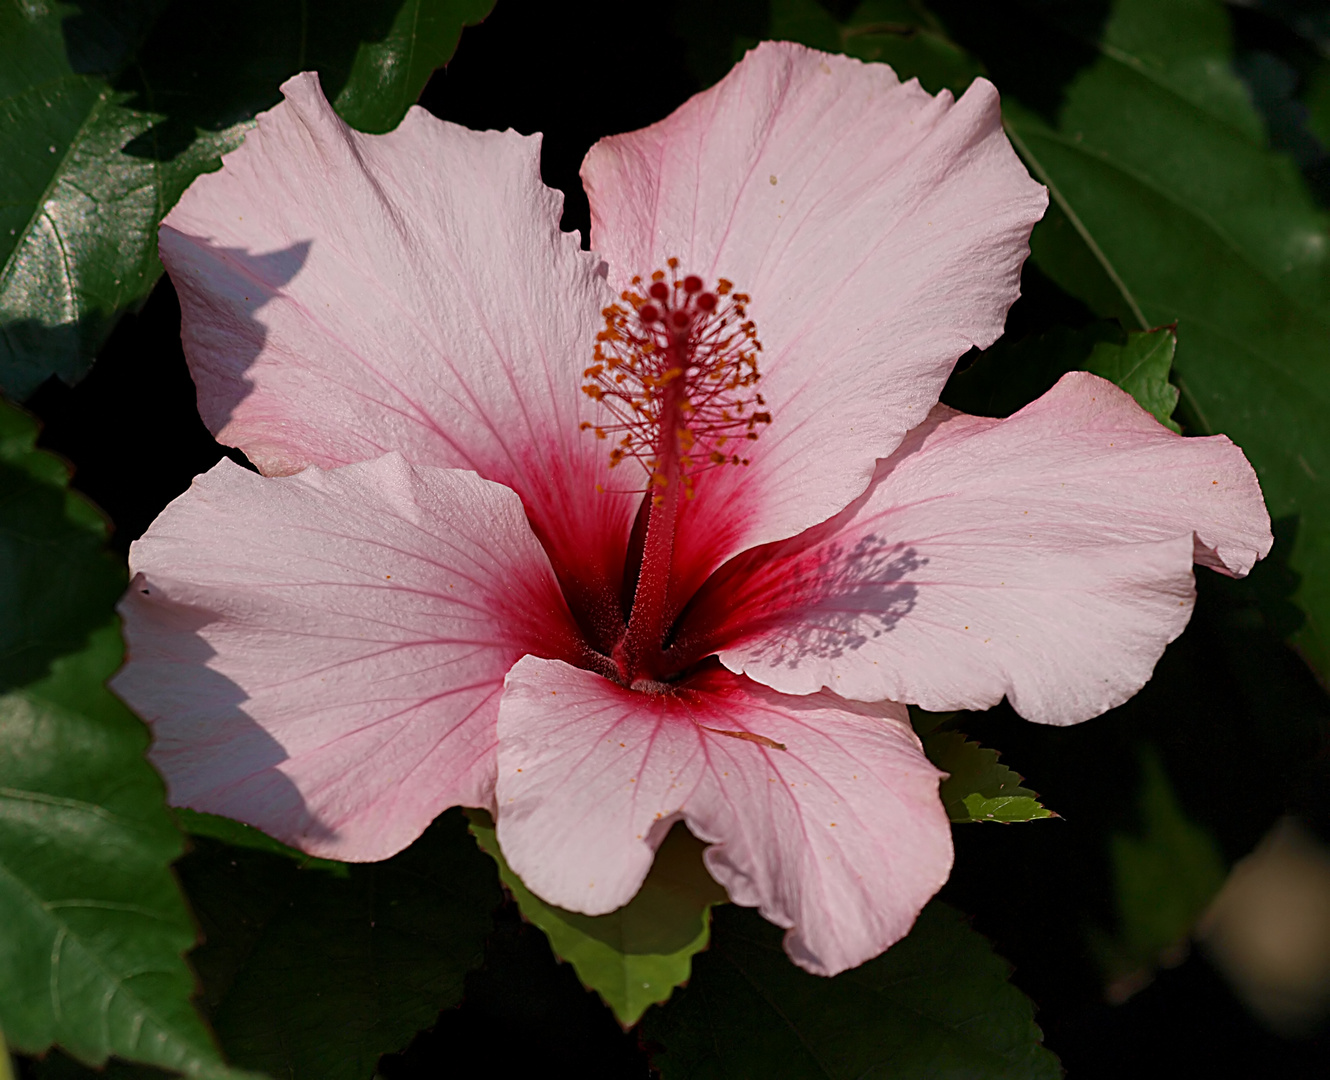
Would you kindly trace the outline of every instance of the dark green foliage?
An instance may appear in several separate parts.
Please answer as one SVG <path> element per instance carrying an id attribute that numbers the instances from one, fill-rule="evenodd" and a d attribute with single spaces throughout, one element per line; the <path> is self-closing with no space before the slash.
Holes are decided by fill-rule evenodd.
<path id="1" fill-rule="evenodd" d="M 1062 1074 L 1055 1057 L 1042 1047 L 1029 1000 L 1007 982 L 1009 968 L 956 911 L 936 902 L 925 909 L 909 936 L 882 956 L 828 981 L 796 969 L 781 951 L 781 933 L 750 910 L 725 906 L 715 912 L 712 948 L 695 958 L 693 979 L 666 1006 L 647 1015 L 645 1035 L 665 1048 L 654 1060 L 664 1080 L 711 1078 L 766 1080 L 877 1077 L 983 1077 L 987 1080 L 1054 1080 Z"/>
<path id="2" fill-rule="evenodd" d="M 1326 206 L 1330 132 L 1330 40 L 1280 0 L 1240 6 L 1202 0 L 758 0 L 560 12 L 503 0 L 512 21 L 475 64 L 490 80 L 435 82 L 434 107 L 474 126 L 553 130 L 541 166 L 549 182 L 569 186 L 589 139 L 662 117 L 609 109 L 673 94 L 682 60 L 667 27 L 681 32 L 698 83 L 711 84 L 756 40 L 775 36 L 892 64 L 903 77 L 959 94 L 978 73 L 998 84 L 1012 141 L 1053 194 L 1003 340 L 962 364 L 943 400 L 968 412 L 1005 417 L 1078 369 L 1121 385 L 1161 422 L 1233 436 L 1255 463 L 1278 521 L 1276 554 L 1245 583 L 1202 572 L 1195 620 L 1136 699 L 1087 725 L 1034 728 L 1009 711 L 915 718 L 953 822 L 1055 817 L 989 745 L 1030 771 L 1064 822 L 1030 829 L 956 829 L 957 868 L 945 891 L 1018 967 L 1019 991 L 985 939 L 938 901 L 886 955 L 828 981 L 797 971 L 754 911 L 709 905 L 719 897 L 678 831 L 637 901 L 601 920 L 549 908 L 500 867 L 516 902 L 500 907 L 494 871 L 452 812 L 396 859 L 365 867 L 311 859 L 235 821 L 164 809 L 161 784 L 142 759 L 147 733 L 102 686 L 122 655 L 110 609 L 124 582 L 95 509 L 67 491 L 64 464 L 32 449 L 34 426 L 19 412 L 0 408 L 0 1023 L 12 1049 L 48 1058 L 21 1062 L 23 1080 L 239 1075 L 221 1056 L 277 1077 L 386 1078 L 504 1073 L 646 1076 L 644 1044 L 664 1077 L 1056 1077 L 1026 993 L 1072 1075 L 1198 1074 L 1321 1075 L 1280 1065 L 1288 1047 L 1255 1041 L 1214 976 L 1210 996 L 1179 997 L 1169 971 L 1124 1007 L 1103 1007 L 1104 987 L 1122 996 L 1183 955 L 1190 926 L 1235 860 L 1290 806 L 1328 837 L 1325 694 L 1272 630 L 1289 635 L 1324 675 L 1330 662 L 1330 446 L 1326 432 L 1330 312 Z M 236 144 L 287 75 L 313 67 L 344 118 L 364 131 L 388 131 L 491 0 L 188 2 L 184 0 L 22 0 L 0 9 L 0 387 L 22 397 L 52 374 L 76 381 L 119 314 L 137 308 L 158 277 L 155 226 L 190 181 Z M 1139 1019 L 1151 1007 L 1162 1017 L 1153 1043 Z M 174 858 L 194 920 L 168 868 Z M 586 202 L 572 190 L 570 227 Z"/>
<path id="3" fill-rule="evenodd" d="M 1116 899 L 1117 933 L 1095 937 L 1108 978 L 1122 980 L 1149 971 L 1172 950 L 1183 949 L 1195 922 L 1224 883 L 1227 868 L 1213 836 L 1185 816 L 1157 754 L 1150 749 L 1142 752 L 1142 779 L 1139 796 L 1139 833 L 1115 833 L 1110 848 Z"/>
<path id="4" fill-rule="evenodd" d="M 970 366 L 953 375 L 943 393 L 943 402 L 970 414 L 1007 417 L 1051 388 L 1064 373 L 1087 370 L 1117 384 L 1129 393 L 1158 420 L 1177 432 L 1179 426 L 1170 418 L 1178 402 L 1178 389 L 1168 381 L 1177 338 L 1171 326 L 1148 332 L 1124 333 L 1116 322 L 1100 322 L 1076 329 L 1059 325 L 1041 334 L 1013 341 L 1006 337 L 978 356 Z"/>
<path id="5" fill-rule="evenodd" d="M 1223 432 L 1242 447 L 1258 471 L 1273 518 L 1287 520 L 1276 556 L 1301 576 L 1294 598 L 1306 618 L 1292 638 L 1319 671 L 1330 670 L 1330 440 L 1324 418 L 1330 403 L 1330 249 L 1325 211 L 1317 206 L 1293 159 L 1269 149 L 1264 125 L 1233 69 L 1228 15 L 1219 0 L 1119 0 L 1086 25 L 1086 4 L 988 5 L 957 8 L 955 25 L 1004 89 L 1008 131 L 1034 173 L 1050 187 L 1054 207 L 1032 237 L 1033 258 L 1056 282 L 1097 311 L 1139 329 L 1175 323 L 1179 340 L 1173 371 L 1188 426 L 1195 433 Z M 1058 73 L 1042 60 L 1051 53 L 1074 58 L 1077 63 Z M 1010 32 L 1014 18 L 1021 21 L 1022 35 Z"/>
<path id="6" fill-rule="evenodd" d="M 179 864 L 179 873 L 206 940 L 192 957 L 203 983 L 202 1005 L 226 1050 L 235 1061 L 275 1076 L 314 1080 L 367 1080 L 381 1054 L 404 1047 L 416 1031 L 432 1023 L 438 1012 L 460 1002 L 464 975 L 482 961 L 484 940 L 500 895 L 493 868 L 470 839 L 460 812 L 445 814 L 409 849 L 382 863 L 350 866 L 340 878 L 316 866 L 303 868 L 285 855 L 232 847 L 214 840 L 197 838 L 194 851 Z"/>
<path id="7" fill-rule="evenodd" d="M 194 927 L 169 867 L 183 846 L 164 803 L 161 781 L 143 758 L 148 732 L 103 685 L 123 656 L 118 626 L 110 606 L 124 585 L 123 571 L 100 550 L 105 530 L 94 508 L 66 489 L 66 470 L 57 459 L 32 449 L 37 426 L 19 411 L 0 403 L 0 611 L 6 615 L 0 703 L 0 1024 L 12 1048 L 40 1053 L 56 1042 L 89 1064 L 102 1062 L 111 1054 L 174 1068 L 200 1077 L 227 1075 L 209 1034 L 190 1002 L 196 984 L 181 955 L 195 943 Z"/>
<path id="8" fill-rule="evenodd" d="M 349 123 L 369 132 L 393 129 L 434 71 L 451 57 L 463 26 L 484 18 L 494 0 L 408 0 L 400 6 L 339 0 L 313 6 L 297 0 L 87 0 L 73 8 L 23 0 L 0 7 L 0 390 L 23 399 L 53 373 L 70 382 L 83 375 L 118 316 L 143 301 L 162 271 L 155 251 L 157 224 L 198 174 L 218 168 L 220 155 L 238 146 L 254 115 L 280 101 L 279 83 L 301 70 L 319 71 L 325 92 Z"/>

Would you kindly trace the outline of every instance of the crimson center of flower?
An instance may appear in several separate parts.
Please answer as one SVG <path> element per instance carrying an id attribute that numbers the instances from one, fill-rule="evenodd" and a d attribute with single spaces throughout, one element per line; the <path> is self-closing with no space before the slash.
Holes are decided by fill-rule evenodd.
<path id="1" fill-rule="evenodd" d="M 633 529 L 641 548 L 630 545 L 630 563 L 637 566 L 626 628 L 612 655 L 617 682 L 640 689 L 655 689 L 676 672 L 663 651 L 669 623 L 679 613 L 668 594 L 681 499 L 695 498 L 699 477 L 716 467 L 749 465 L 744 449 L 772 419 L 756 386 L 760 378 L 756 359 L 762 347 L 745 307 L 750 299 L 722 277 L 711 291 L 697 275 L 677 276 L 679 260 L 670 258 L 667 271 L 656 270 L 647 282 L 636 276 L 617 302 L 604 309 L 605 327 L 597 336 L 592 365 L 585 370 L 583 390 L 610 414 L 604 424 L 583 423 L 581 428 L 610 443 L 610 468 L 635 460 L 645 471 L 645 532 Z"/>

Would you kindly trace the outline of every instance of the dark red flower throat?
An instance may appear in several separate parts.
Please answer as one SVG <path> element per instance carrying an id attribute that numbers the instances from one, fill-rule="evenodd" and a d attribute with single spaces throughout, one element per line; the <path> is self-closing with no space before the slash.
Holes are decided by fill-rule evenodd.
<path id="1" fill-rule="evenodd" d="M 678 259 L 669 259 L 669 272 L 657 270 L 648 283 L 636 276 L 617 302 L 604 309 L 605 327 L 597 336 L 592 365 L 585 370 L 583 391 L 604 407 L 610 416 L 604 424 L 583 423 L 582 428 L 611 443 L 610 466 L 615 469 L 631 459 L 646 471 L 646 487 L 628 546 L 623 577 L 623 627 L 602 673 L 638 690 L 660 688 L 703 658 L 670 646 L 671 630 L 688 598 L 670 595 L 681 501 L 694 498 L 700 477 L 718 467 L 747 465 L 746 446 L 772 418 L 755 387 L 760 377 L 756 358 L 762 347 L 744 307 L 750 298 L 721 278 L 712 291 L 695 274 L 677 278 Z"/>

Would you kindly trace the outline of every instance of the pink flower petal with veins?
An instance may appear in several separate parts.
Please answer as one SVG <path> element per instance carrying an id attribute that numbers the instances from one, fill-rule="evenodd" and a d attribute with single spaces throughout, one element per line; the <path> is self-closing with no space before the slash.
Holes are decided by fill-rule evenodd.
<path id="1" fill-rule="evenodd" d="M 267 475 L 293 473 L 311 464 L 329 467 L 399 452 L 412 462 L 473 470 L 518 492 L 569 590 L 589 608 L 618 596 L 620 582 L 592 576 L 623 561 L 623 545 L 637 503 L 623 496 L 590 497 L 608 472 L 605 450 L 584 436 L 578 424 L 595 413 L 576 379 L 611 295 L 594 258 L 558 226 L 563 199 L 539 180 L 539 136 L 470 131 L 413 107 L 396 132 L 372 137 L 348 129 L 323 96 L 316 75 L 306 73 L 284 83 L 285 102 L 266 113 L 220 172 L 199 177 L 164 220 L 158 243 L 182 303 L 183 340 L 204 421 L 222 443 L 239 447 Z M 604 549 L 604 557 L 586 560 L 588 545 Z"/>
<path id="2" fill-rule="evenodd" d="M 619 908 L 636 894 L 669 827 L 679 818 L 708 843 L 706 865 L 736 903 L 757 907 L 768 920 L 789 930 L 785 945 L 794 962 L 816 974 L 834 974 L 876 955 L 907 933 L 918 911 L 948 877 L 952 858 L 949 823 L 936 792 L 942 774 L 926 759 L 901 705 L 858 705 L 825 692 L 805 697 L 782 695 L 722 670 L 707 670 L 670 695 L 637 693 L 563 662 L 526 657 L 507 676 L 499 716 L 498 838 L 507 859 L 528 886 L 544 899 L 571 910 L 597 915 Z"/>
<path id="3" fill-rule="evenodd" d="M 1070 725 L 1124 702 L 1145 684 L 1165 646 L 1185 628 L 1194 603 L 1193 558 L 1244 575 L 1271 547 L 1269 520 L 1254 471 L 1227 437 L 1183 438 L 1163 428 L 1125 392 L 1094 375 L 1072 372 L 1041 398 L 1005 421 L 966 416 L 940 406 L 879 469 L 867 494 L 838 518 L 800 538 L 747 553 L 713 579 L 697 601 L 693 618 L 715 636 L 723 664 L 786 693 L 803 694 L 826 686 L 855 699 L 895 698 L 935 710 L 986 709 L 1007 696 L 1018 713 L 1037 722 Z"/>
<path id="4" fill-rule="evenodd" d="M 1227 439 L 1179 439 L 1104 381 L 1078 374 L 1005 422 L 957 415 L 935 403 L 957 357 L 998 337 L 1045 199 L 1003 137 L 995 90 L 981 79 L 958 101 L 899 82 L 889 68 L 769 43 L 657 126 L 599 142 L 584 164 L 600 261 L 557 227 L 562 200 L 539 182 L 538 139 L 458 128 L 414 108 L 391 135 L 358 135 L 339 121 L 312 75 L 298 76 L 218 173 L 199 178 L 162 225 L 161 253 L 182 300 L 183 337 L 205 422 L 268 476 L 221 464 L 170 506 L 131 550 L 134 583 L 122 606 L 130 654 L 114 688 L 149 721 L 172 802 L 241 819 L 309 852 L 350 860 L 382 859 L 410 843 L 444 807 L 491 807 L 506 856 L 538 896 L 576 911 L 610 912 L 636 893 L 670 824 L 681 817 L 709 845 L 706 864 L 732 897 L 786 928 L 789 954 L 810 972 L 833 973 L 862 962 L 900 938 L 951 867 L 950 833 L 937 782 L 897 700 L 938 708 L 986 707 L 1005 695 L 1032 720 L 1071 723 L 1119 703 L 1137 689 L 1191 612 L 1193 560 L 1240 575 L 1270 548 L 1269 524 L 1251 468 Z"/>
<path id="5" fill-rule="evenodd" d="M 821 53 L 787 42 L 759 44 L 725 79 L 652 127 L 599 141 L 581 169 L 592 209 L 592 245 L 607 257 L 614 281 L 659 267 L 671 256 L 706 281 L 722 276 L 753 297 L 749 306 L 764 345 L 761 386 L 774 418 L 751 451 L 751 467 L 720 471 L 685 511 L 699 524 L 681 527 L 679 562 L 695 575 L 680 586 L 687 593 L 723 559 L 751 546 L 793 535 L 840 511 L 866 488 L 876 463 L 927 417 L 957 359 L 970 348 L 993 343 L 1017 294 L 1030 231 L 1046 210 L 1047 194 L 1015 156 L 1002 130 L 997 91 L 985 79 L 976 80 L 958 103 L 945 91 L 933 98 L 913 80 L 902 85 L 890 67 Z"/>
<path id="6" fill-rule="evenodd" d="M 489 806 L 493 791 L 496 716 L 504 674 L 520 656 L 533 651 L 576 659 L 576 634 L 547 561 L 513 492 L 467 472 L 411 465 L 394 454 L 370 463 L 267 480 L 224 460 L 169 506 L 130 551 L 135 578 L 122 604 L 130 660 L 112 687 L 154 727 L 151 758 L 167 779 L 171 803 L 236 818 L 313 854 L 356 862 L 385 858 L 412 842 L 442 810 L 457 804 Z"/>

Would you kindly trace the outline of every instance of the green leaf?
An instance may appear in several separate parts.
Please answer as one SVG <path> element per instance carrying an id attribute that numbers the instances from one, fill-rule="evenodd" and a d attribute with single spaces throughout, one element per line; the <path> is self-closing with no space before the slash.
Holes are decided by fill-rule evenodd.
<path id="1" fill-rule="evenodd" d="M 945 712 L 929 712 L 911 704 L 908 709 L 911 724 L 915 732 L 921 739 L 928 734 L 938 728 L 953 721 L 961 714 L 957 711 Z"/>
<path id="2" fill-rule="evenodd" d="M 14 1049 L 37 1054 L 58 1043 L 84 1062 L 99 1064 L 112 1054 L 204 1077 L 230 1076 L 191 1001 L 195 979 L 181 956 L 195 941 L 195 929 L 169 867 L 183 846 L 164 804 L 163 785 L 143 757 L 149 737 L 143 726 L 105 688 L 104 681 L 121 663 L 122 645 L 111 606 L 124 586 L 124 570 L 100 550 L 105 529 L 94 509 L 67 489 L 65 470 L 54 457 L 34 450 L 34 421 L 0 403 L 0 1026 Z"/>
<path id="3" fill-rule="evenodd" d="M 408 0 L 399 7 L 337 0 L 311 8 L 298 0 L 231 0 L 227 2 L 132 0 L 116 4 L 89 1 L 79 10 L 28 0 L 0 6 L 0 390 L 24 398 L 52 373 L 70 382 L 82 375 L 118 316 L 143 300 L 162 271 L 156 252 L 156 225 L 197 175 L 218 168 L 220 154 L 237 147 L 255 114 L 279 101 L 278 84 L 301 69 L 319 71 L 324 88 L 350 122 L 376 132 L 394 128 L 436 67 L 450 59 L 463 26 L 487 15 L 494 0 Z"/>
<path id="4" fill-rule="evenodd" d="M 1148 972 L 1186 939 L 1197 919 L 1217 893 L 1226 879 L 1226 864 L 1212 835 L 1186 817 L 1157 754 L 1147 748 L 1141 753 L 1143 780 L 1138 800 L 1142 834 L 1134 836 L 1118 832 L 1111 837 L 1110 848 L 1118 922 L 1116 935 L 1099 937 L 1097 945 L 1112 982 L 1133 990 L 1139 985 L 1142 972 Z"/>
<path id="5" fill-rule="evenodd" d="M 1322 62 L 1309 81 L 1304 103 L 1307 109 L 1307 128 L 1326 146 L 1330 146 L 1330 62 Z"/>
<path id="6" fill-rule="evenodd" d="M 173 808 L 172 813 L 181 829 L 193 836 L 220 840 L 236 847 L 282 855 L 293 859 L 306 869 L 323 869 L 339 877 L 348 877 L 348 864 L 314 857 L 290 847 L 247 824 L 227 818 L 183 808 Z"/>
<path id="7" fill-rule="evenodd" d="M 20 1075 L 26 1080 L 168 1080 L 178 1074 L 163 1071 L 151 1066 L 128 1064 L 113 1059 L 104 1067 L 93 1069 L 82 1065 L 58 1051 L 54 1051 L 40 1059 L 28 1059 L 23 1062 L 24 1070 Z"/>
<path id="8" fill-rule="evenodd" d="M 1124 333 L 1115 322 L 1101 322 L 1077 329 L 1059 326 L 1045 332 L 1013 342 L 1004 338 L 977 357 L 969 367 L 954 374 L 943 391 L 942 400 L 955 408 L 977 415 L 1008 416 L 1046 392 L 1068 371 L 1084 370 L 1102 376 L 1132 394 L 1139 404 L 1174 432 L 1181 429 L 1171 418 L 1180 391 L 1168 381 L 1177 336 L 1170 326 L 1147 332 Z"/>
<path id="9" fill-rule="evenodd" d="M 492 912 L 501 899 L 492 864 L 476 850 L 459 811 L 444 814 L 410 849 L 382 863 L 352 866 L 310 859 L 250 827 L 217 816 L 173 811 L 199 840 L 177 866 L 207 940 L 192 956 L 203 983 L 202 1006 L 215 1025 L 228 1054 L 272 1075 L 300 1080 L 369 1080 L 380 1054 L 403 1048 L 419 1030 L 434 1023 L 439 1012 L 460 1004 L 464 975 L 481 963 Z M 54 1054 L 30 1067 L 35 1080 L 95 1080 L 99 1075 Z M 111 1080 L 152 1080 L 162 1074 L 113 1062 L 105 1075 Z M 342 870 L 338 878 L 312 871 L 331 866 Z"/>
<path id="10" fill-rule="evenodd" d="M 948 38 L 940 23 L 920 5 L 907 0 L 866 0 L 850 16 L 841 29 L 842 52 L 866 61 L 877 61 L 889 64 L 903 81 L 916 77 L 925 90 L 935 94 L 946 88 L 959 97 L 984 70 L 971 56 Z"/>
<path id="11" fill-rule="evenodd" d="M 959 732 L 951 730 L 931 731 L 923 737 L 925 751 L 933 764 L 951 774 L 940 785 L 940 796 L 953 822 L 986 821 L 1007 822 L 1026 821 L 1057 816 L 1038 802 L 1036 793 L 1021 786 L 1022 776 L 998 762 L 999 753 L 968 740 Z"/>
<path id="12" fill-rule="evenodd" d="M 1296 518 L 1296 537 L 1285 541 L 1287 562 L 1301 578 L 1295 597 L 1307 618 L 1293 640 L 1323 676 L 1330 671 L 1330 431 L 1324 419 L 1330 404 L 1326 343 L 1330 338 L 1330 244 L 1325 213 L 1315 205 L 1293 161 L 1268 149 L 1261 122 L 1231 67 L 1228 16 L 1219 0 L 1117 0 L 1101 30 L 1091 33 L 1071 22 L 1081 8 L 1073 3 L 1040 6 L 1039 14 L 1001 4 L 985 7 L 969 34 L 1006 94 L 1004 110 L 1012 140 L 1037 177 L 1048 185 L 1056 208 L 1032 237 L 1032 255 L 1049 277 L 1105 315 L 1122 317 L 1141 327 L 1177 323 L 1178 345 L 1173 369 L 1190 427 L 1202 432 L 1224 432 L 1241 446 L 1256 468 L 1273 518 Z M 1048 57 L 1080 57 L 1078 70 L 1045 62 Z M 1023 19 L 1021 38 L 1000 32 L 1013 18 Z"/>
<path id="13" fill-rule="evenodd" d="M 828 980 L 796 969 L 781 950 L 781 932 L 750 910 L 729 906 L 716 910 L 712 949 L 696 958 L 693 979 L 666 1007 L 649 1013 L 644 1023 L 644 1037 L 665 1047 L 653 1060 L 664 1080 L 721 1077 L 731 1080 L 886 1077 L 901 1080 L 947 1077 L 982 1077 L 986 1080 L 1054 1080 L 1062 1074 L 1055 1056 L 1043 1048 L 1030 1001 L 1008 983 L 1009 967 L 956 911 L 935 901 L 924 909 L 909 936 L 876 959 Z"/>
<path id="14" fill-rule="evenodd" d="M 729 50 L 735 59 L 759 37 L 796 42 L 830 52 L 842 52 L 860 59 L 890 64 L 903 81 L 915 78 L 932 94 L 946 88 L 959 96 L 983 70 L 967 53 L 948 38 L 939 23 L 921 7 L 907 0 L 865 0 L 842 22 L 817 0 L 771 0 L 765 30 L 736 36 Z M 714 19 L 680 19 L 679 28 L 694 50 L 706 49 L 713 54 L 722 53 L 715 43 L 705 41 L 717 33 Z"/>
<path id="15" fill-rule="evenodd" d="M 1170 418 L 1179 400 L 1179 390 L 1168 381 L 1177 341 L 1173 328 L 1167 327 L 1153 331 L 1129 333 L 1125 345 L 1104 341 L 1096 343 L 1084 368 L 1114 383 L 1132 395 L 1138 403 L 1161 423 L 1178 433 L 1182 429 Z"/>
<path id="16" fill-rule="evenodd" d="M 688 66 L 705 86 L 718 81 L 744 53 L 762 39 L 793 41 L 829 52 L 842 52 L 863 60 L 889 63 L 904 82 L 915 77 L 932 94 L 946 88 L 959 96 L 982 70 L 972 57 L 947 37 L 939 22 L 912 0 L 865 0 L 842 23 L 819 0 L 750 0 L 718 6 L 698 0 L 680 0 L 675 7 L 674 28 L 688 46 Z"/>
<path id="17" fill-rule="evenodd" d="M 483 812 L 467 811 L 479 846 L 498 863 L 501 879 L 516 900 L 524 917 L 545 932 L 556 955 L 570 963 L 584 984 L 598 993 L 625 1027 L 636 1023 L 649 1006 L 667 1000 L 676 987 L 688 979 L 694 955 L 707 946 L 710 932 L 710 907 L 727 899 L 723 889 L 708 875 L 700 857 L 705 846 L 678 823 L 668 834 L 640 891 L 628 904 L 609 915 L 590 917 L 546 904 L 529 891 L 502 858 L 491 819 Z"/>
<path id="18" fill-rule="evenodd" d="M 122 106 L 124 95 L 116 95 L 102 80 L 73 72 L 65 58 L 58 16 L 44 6 L 11 4 L 0 7 L 0 261 L 0 389 L 19 398 L 28 395 L 51 373 L 70 381 L 82 374 L 119 312 L 146 294 L 157 275 L 152 237 L 158 214 L 153 162 L 120 154 L 121 147 L 148 129 L 147 118 Z"/>
<path id="19" fill-rule="evenodd" d="M 492 10 L 496 0 L 406 0 L 398 11 L 384 40 L 364 43 L 359 48 L 346 83 L 333 103 L 345 122 L 364 132 L 381 133 L 394 129 L 418 97 L 434 70 L 448 63 L 458 44 L 463 28 L 481 22 Z"/>
<path id="20" fill-rule="evenodd" d="M 433 1024 L 439 1011 L 459 1004 L 466 973 L 482 963 L 484 943 L 501 897 L 491 864 L 476 850 L 459 811 L 441 816 L 412 847 L 385 862 L 351 865 L 343 878 L 298 864 L 289 857 L 202 838 L 177 867 L 207 942 L 192 957 L 204 985 L 202 1004 L 230 1057 L 239 1063 L 293 1080 L 364 1080 L 373 1075 L 379 1055 L 403 1048 L 417 1031 Z"/>

